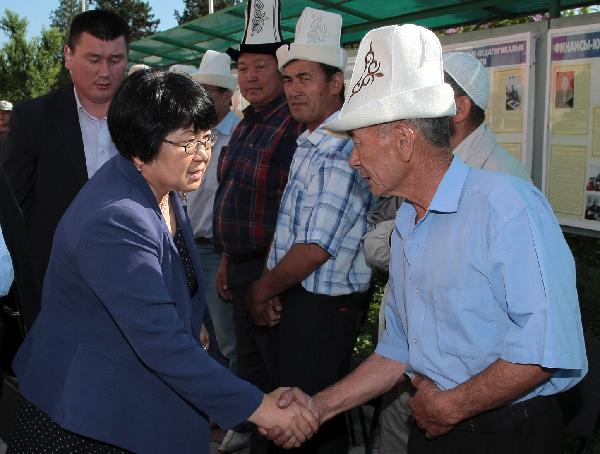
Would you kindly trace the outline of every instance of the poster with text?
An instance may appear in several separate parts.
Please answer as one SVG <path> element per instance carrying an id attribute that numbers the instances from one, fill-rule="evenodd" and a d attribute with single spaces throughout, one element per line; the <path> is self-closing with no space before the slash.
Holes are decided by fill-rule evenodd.
<path id="1" fill-rule="evenodd" d="M 543 188 L 561 224 L 600 231 L 600 101 L 600 80 L 593 74 L 600 74 L 600 24 L 549 30 L 548 35 L 548 56 L 546 102 L 546 125 L 544 147 Z"/>
<path id="2" fill-rule="evenodd" d="M 534 83 L 533 38 L 531 32 L 443 46 L 444 52 L 455 51 L 469 53 L 475 56 L 487 70 L 490 84 L 490 96 L 486 113 L 486 122 L 492 130 L 498 142 L 502 145 L 521 162 L 528 172 L 531 172 L 532 152 L 533 106 Z"/>

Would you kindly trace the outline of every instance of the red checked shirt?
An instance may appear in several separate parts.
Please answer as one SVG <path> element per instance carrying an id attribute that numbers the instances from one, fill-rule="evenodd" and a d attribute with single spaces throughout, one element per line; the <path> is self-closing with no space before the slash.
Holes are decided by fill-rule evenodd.
<path id="1" fill-rule="evenodd" d="M 254 253 L 262 251 L 266 253 L 274 233 L 281 196 L 287 183 L 290 164 L 297 146 L 296 139 L 306 127 L 291 118 L 285 98 L 282 94 L 258 112 L 250 106 L 244 110 L 244 117 L 233 133 L 228 145 L 222 148 L 217 170 L 219 185 L 215 198 L 213 216 L 214 241 L 217 249 L 234 256 Z"/>

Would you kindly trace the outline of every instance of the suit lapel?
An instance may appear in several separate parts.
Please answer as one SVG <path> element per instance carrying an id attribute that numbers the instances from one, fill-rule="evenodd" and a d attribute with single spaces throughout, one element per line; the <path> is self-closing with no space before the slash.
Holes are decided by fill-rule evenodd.
<path id="1" fill-rule="evenodd" d="M 84 148 L 80 124 L 77 109 L 73 86 L 71 85 L 64 88 L 57 99 L 56 107 L 50 117 L 52 120 L 57 133 L 63 143 L 64 147 L 63 151 L 71 163 L 77 178 L 82 185 L 86 183 L 88 179 Z"/>

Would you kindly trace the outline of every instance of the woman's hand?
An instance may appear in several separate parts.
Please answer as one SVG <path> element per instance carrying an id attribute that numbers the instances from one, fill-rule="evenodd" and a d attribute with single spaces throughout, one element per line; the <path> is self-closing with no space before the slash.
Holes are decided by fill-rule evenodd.
<path id="1" fill-rule="evenodd" d="M 208 349 L 210 345 L 210 338 L 209 333 L 204 324 L 202 322 L 201 326 L 199 338 L 201 344 L 205 350 L 209 350 Z"/>
<path id="2" fill-rule="evenodd" d="M 229 288 L 227 281 L 227 259 L 225 253 L 223 253 L 216 276 L 216 284 L 219 295 L 226 301 L 232 301 L 232 294 Z"/>

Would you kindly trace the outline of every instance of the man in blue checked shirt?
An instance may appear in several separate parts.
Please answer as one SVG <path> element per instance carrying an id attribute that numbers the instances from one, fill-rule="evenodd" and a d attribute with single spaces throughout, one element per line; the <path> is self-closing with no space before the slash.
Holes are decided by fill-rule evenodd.
<path id="1" fill-rule="evenodd" d="M 386 391 L 409 375 L 417 391 L 409 403 L 415 421 L 408 438 L 408 452 L 421 454 L 448 453 L 514 453 L 563 454 L 562 415 L 553 395 L 574 386 L 588 371 L 576 289 L 574 261 L 550 206 L 542 194 L 529 182 L 504 174 L 469 167 L 457 156 L 453 156 L 449 144 L 449 117 L 455 114 L 454 91 L 443 79 L 441 45 L 432 31 L 411 24 L 378 28 L 367 33 L 359 46 L 348 98 L 336 119 L 324 126 L 331 131 L 350 131 L 355 145 L 350 162 L 366 178 L 374 194 L 387 194 L 405 198 L 397 214 L 391 241 L 390 285 L 386 300 L 386 329 L 374 353 L 349 375 L 311 398 L 294 388 L 280 397 L 280 407 L 293 398 L 312 411 L 321 423 Z M 273 432 L 268 437 L 280 443 L 285 435 Z"/>
<path id="2" fill-rule="evenodd" d="M 265 272 L 251 287 L 248 294 L 248 304 L 255 323 L 270 327 L 268 364 L 272 387 L 296 385 L 315 393 L 333 383 L 349 371 L 349 362 L 358 329 L 368 306 L 371 271 L 366 263 L 361 240 L 367 229 L 366 215 L 372 198 L 368 186 L 348 162 L 353 146 L 351 139 L 332 137 L 321 128 L 323 122 L 335 118 L 343 103 L 343 72 L 347 54 L 338 46 L 342 19 L 339 15 L 306 8 L 297 25 L 295 43 L 277 49 L 278 65 L 283 74 L 284 90 L 292 117 L 309 128 L 300 135 L 281 203 L 274 237 Z M 347 430 L 344 417 L 340 416 L 322 427 L 302 452 L 346 453 L 348 449 Z M 320 33 L 310 26 L 316 19 L 324 23 L 323 40 L 315 39 L 318 44 L 308 43 L 308 33 Z"/>

